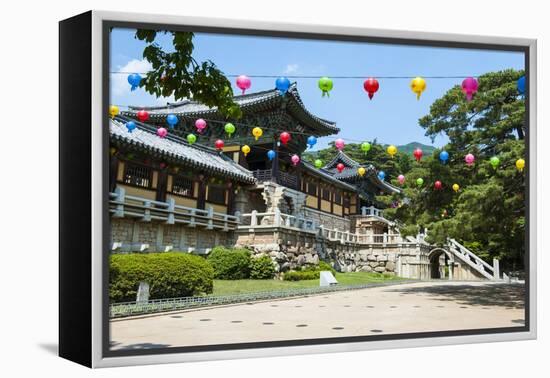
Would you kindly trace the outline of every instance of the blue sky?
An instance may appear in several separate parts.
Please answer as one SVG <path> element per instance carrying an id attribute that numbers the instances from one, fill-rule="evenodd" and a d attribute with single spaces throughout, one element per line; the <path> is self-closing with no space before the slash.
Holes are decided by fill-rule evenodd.
<path id="1" fill-rule="evenodd" d="M 363 79 L 334 79 L 334 87 L 330 94 L 330 98 L 322 97 L 317 85 L 317 79 L 292 78 L 293 75 L 336 76 L 457 76 L 476 76 L 487 72 L 510 68 L 524 69 L 523 53 L 374 44 L 261 37 L 238 36 L 196 33 L 194 41 L 195 48 L 193 56 L 198 61 L 210 59 L 226 74 L 267 75 L 283 75 L 298 83 L 298 89 L 307 108 L 316 115 L 336 122 L 341 131 L 338 136 L 351 142 L 376 139 L 381 143 L 398 145 L 416 141 L 431 145 L 431 141 L 418 124 L 418 119 L 428 113 L 430 104 L 453 86 L 461 83 L 462 79 L 427 79 L 427 88 L 418 102 L 409 87 L 410 79 L 379 79 L 380 88 L 371 102 L 363 88 Z M 113 29 L 111 36 L 111 71 L 146 72 L 149 64 L 142 59 L 144 43 L 134 38 L 134 30 L 124 29 Z M 140 89 L 131 92 L 126 75 L 111 74 L 111 103 L 121 105 L 140 105 L 163 104 L 174 99 L 156 99 Z M 259 91 L 274 88 L 274 79 L 252 78 L 252 88 L 248 91 Z M 161 46 L 170 50 L 171 44 L 169 36 L 162 36 L 157 39 Z M 319 138 L 318 148 L 322 148 L 337 137 Z M 432 145 L 440 146 L 446 143 L 446 138 L 440 135 Z M 234 84 L 235 78 L 229 78 L 233 82 L 235 94 L 241 92 Z"/>

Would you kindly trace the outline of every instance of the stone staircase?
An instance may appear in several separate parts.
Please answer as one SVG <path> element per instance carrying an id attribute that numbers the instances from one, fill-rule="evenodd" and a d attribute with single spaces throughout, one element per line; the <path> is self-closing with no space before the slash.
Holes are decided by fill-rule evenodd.
<path id="1" fill-rule="evenodd" d="M 493 258 L 493 266 L 490 265 L 454 239 L 448 239 L 447 243 L 447 247 L 450 252 L 462 262 L 465 263 L 477 272 L 482 276 L 489 280 L 500 280 L 499 264 L 499 260 Z"/>

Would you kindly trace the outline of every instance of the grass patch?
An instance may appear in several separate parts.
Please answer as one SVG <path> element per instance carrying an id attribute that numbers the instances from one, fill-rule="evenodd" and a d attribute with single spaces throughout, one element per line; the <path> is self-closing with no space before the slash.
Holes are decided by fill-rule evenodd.
<path id="1" fill-rule="evenodd" d="M 319 287 L 319 279 L 296 281 L 285 281 L 273 279 L 272 280 L 260 279 L 256 280 L 252 279 L 232 280 L 218 280 L 214 279 L 214 286 L 213 295 L 217 296 L 221 295 L 238 294 L 265 291 L 278 291 Z M 364 272 L 352 272 L 350 273 L 336 273 L 335 277 L 341 286 L 356 285 L 361 285 L 371 283 L 378 283 L 382 282 L 402 280 L 402 278 L 394 276 L 386 276 L 378 273 Z"/>

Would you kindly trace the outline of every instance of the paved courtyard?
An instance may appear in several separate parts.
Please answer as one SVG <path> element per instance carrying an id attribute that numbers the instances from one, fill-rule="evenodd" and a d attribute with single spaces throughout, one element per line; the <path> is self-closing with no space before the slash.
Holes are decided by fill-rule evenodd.
<path id="1" fill-rule="evenodd" d="M 482 282 L 455 282 L 433 281 L 429 282 L 412 283 L 311 296 L 307 297 L 234 305 L 149 316 L 112 320 L 111 325 L 112 350 L 137 349 L 251 342 L 385 334 L 523 326 L 524 322 L 524 285 Z"/>

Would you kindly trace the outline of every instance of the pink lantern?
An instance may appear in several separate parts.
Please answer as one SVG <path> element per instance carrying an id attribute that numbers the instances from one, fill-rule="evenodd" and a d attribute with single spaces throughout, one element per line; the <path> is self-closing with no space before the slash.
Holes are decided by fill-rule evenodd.
<path id="1" fill-rule="evenodd" d="M 249 77 L 245 75 L 241 75 L 237 77 L 236 82 L 237 87 L 242 90 L 242 94 L 244 95 L 245 94 L 245 90 L 249 89 L 251 86 L 251 81 Z"/>
<path id="2" fill-rule="evenodd" d="M 291 160 L 292 164 L 295 166 L 300 162 L 300 158 L 299 156 L 295 154 L 296 155 L 292 155 Z"/>
<path id="3" fill-rule="evenodd" d="M 335 147 L 340 151 L 344 148 L 345 144 L 344 140 L 342 139 L 337 139 L 335 142 Z"/>
<path id="4" fill-rule="evenodd" d="M 471 77 L 467 77 L 469 78 L 464 79 L 462 83 L 462 90 L 463 92 L 466 96 L 467 101 L 471 101 L 475 93 L 477 92 L 478 88 L 478 82 L 475 78 Z"/>
<path id="5" fill-rule="evenodd" d="M 400 185 L 403 185 L 405 181 L 405 176 L 401 174 L 398 177 L 398 181 Z"/>
<path id="6" fill-rule="evenodd" d="M 163 127 L 159 127 L 157 131 L 157 135 L 161 138 L 167 137 L 166 136 L 168 133 L 167 129 Z"/>
<path id="7" fill-rule="evenodd" d="M 198 132 L 198 133 L 202 133 L 206 127 L 207 125 L 206 121 L 204 119 L 200 118 L 195 121 L 195 126 Z"/>
<path id="8" fill-rule="evenodd" d="M 473 165 L 475 160 L 475 156 L 472 154 L 470 153 L 466 155 L 464 159 L 467 165 L 469 166 Z"/>

